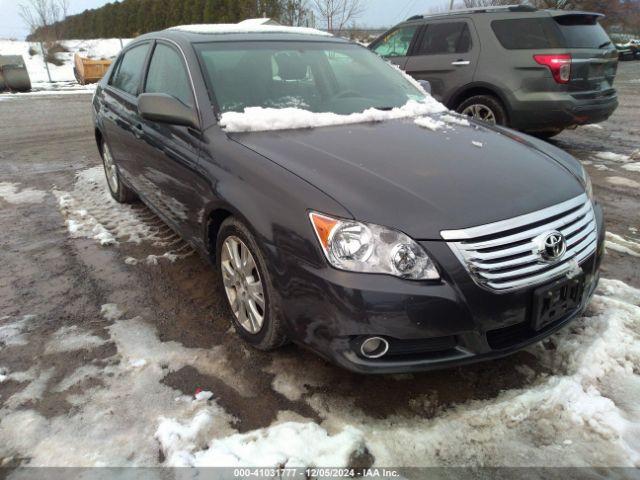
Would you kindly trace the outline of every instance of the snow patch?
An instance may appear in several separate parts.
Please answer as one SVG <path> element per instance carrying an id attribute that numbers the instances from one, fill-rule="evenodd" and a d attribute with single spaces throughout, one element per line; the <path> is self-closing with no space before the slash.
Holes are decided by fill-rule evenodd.
<path id="1" fill-rule="evenodd" d="M 436 131 L 446 126 L 446 124 L 442 121 L 429 116 L 415 118 L 414 123 L 424 128 L 428 129 L 432 131 Z"/>
<path id="2" fill-rule="evenodd" d="M 361 123 L 374 122 L 381 122 L 390 120 L 428 115 L 444 112 L 448 109 L 431 97 L 427 96 L 422 102 L 410 100 L 404 106 L 387 111 L 378 110 L 374 108 L 367 109 L 363 112 L 346 115 L 341 115 L 330 112 L 317 113 L 297 108 L 286 108 L 278 109 L 274 108 L 252 107 L 245 108 L 244 112 L 225 112 L 219 122 L 226 132 L 249 132 L 313 128 Z"/>
<path id="3" fill-rule="evenodd" d="M 635 181 L 624 177 L 613 176 L 611 177 L 607 177 L 606 180 L 613 185 L 624 187 L 636 188 L 640 188 L 640 182 Z"/>
<path id="4" fill-rule="evenodd" d="M 0 325 L 0 346 L 24 345 L 28 343 L 25 335 L 29 330 L 29 325 L 35 317 L 34 315 L 24 315 L 21 319 L 10 322 L 4 323 Z M 4 322 L 11 317 L 3 317 L 0 321 Z"/>
<path id="5" fill-rule="evenodd" d="M 612 250 L 622 253 L 637 257 L 640 257 L 640 243 L 628 240 L 621 236 L 610 232 L 606 232 L 605 243 L 605 248 Z"/>
<path id="6" fill-rule="evenodd" d="M 123 205 L 113 200 L 108 190 L 102 166 L 98 166 L 77 172 L 73 192 L 54 191 L 59 203 L 59 207 L 65 217 L 68 230 L 72 237 L 79 238 L 93 238 L 102 245 L 112 245 L 122 241 L 134 242 L 138 244 L 145 240 L 152 241 L 161 241 L 160 226 L 151 226 L 145 223 L 144 218 L 145 211 L 130 205 Z"/>
<path id="7" fill-rule="evenodd" d="M 450 114 L 446 114 L 441 116 L 440 115 L 440 119 L 448 123 L 450 123 L 462 126 L 467 126 L 467 127 L 471 125 L 470 123 L 467 119 L 460 115 Z"/>
<path id="8" fill-rule="evenodd" d="M 27 203 L 29 204 L 42 202 L 47 193 L 48 192 L 28 188 L 20 189 L 19 184 L 6 182 L 0 182 L 0 197 L 9 203 L 16 204 L 22 204 Z"/>
<path id="9" fill-rule="evenodd" d="M 172 419 L 162 418 L 157 431 L 156 436 L 167 459 L 166 465 L 176 467 L 247 467 L 251 466 L 270 467 L 347 467 L 353 455 L 364 451 L 365 445 L 362 432 L 348 425 L 340 432 L 332 436 L 324 429 L 315 423 L 288 422 L 243 434 L 237 434 L 224 438 L 211 440 L 206 449 L 197 450 L 204 437 L 201 432 L 209 427 L 212 420 L 208 412 L 198 412 L 190 422 L 182 423 Z"/>
<path id="10" fill-rule="evenodd" d="M 48 66 L 53 82 L 76 82 L 73 70 L 74 65 L 73 60 L 75 52 L 85 57 L 99 59 L 114 59 L 121 50 L 120 39 L 94 39 L 92 40 L 66 40 L 59 42 L 69 51 L 56 53 L 56 57 L 64 63 L 60 67 L 49 63 Z M 49 89 L 56 88 L 57 84 L 50 84 L 39 43 L 9 40 L 0 40 L 0 51 L 4 55 L 22 55 L 34 89 L 43 88 Z M 28 53 L 30 49 L 35 50 L 36 54 L 32 56 Z M 123 39 L 123 45 L 129 44 L 130 40 Z M 89 90 L 86 86 L 83 90 Z"/>
<path id="11" fill-rule="evenodd" d="M 123 313 L 116 304 L 109 303 L 111 304 L 105 304 L 101 306 L 101 315 L 107 320 L 118 320 L 123 317 Z"/>
<path id="12" fill-rule="evenodd" d="M 194 395 L 195 400 L 198 401 L 206 401 L 210 400 L 213 396 L 213 393 L 209 391 L 200 391 Z"/>
<path id="13" fill-rule="evenodd" d="M 627 170 L 630 171 L 636 172 L 640 172 L 640 162 L 635 162 L 633 163 L 628 163 L 622 166 L 622 168 Z"/>
<path id="14" fill-rule="evenodd" d="M 79 327 L 75 325 L 73 326 L 66 326 L 61 328 L 52 335 L 51 340 L 48 341 L 45 347 L 45 354 L 76 351 L 85 349 L 90 350 L 105 343 L 105 340 L 90 333 L 85 331 L 81 331 Z"/>
<path id="15" fill-rule="evenodd" d="M 481 142 L 477 141 L 473 141 L 471 142 L 475 147 L 482 148 L 483 148 L 484 144 Z"/>
<path id="16" fill-rule="evenodd" d="M 598 152 L 595 156 L 600 159 L 610 161 L 622 163 L 628 162 L 630 160 L 630 156 L 611 152 Z"/>

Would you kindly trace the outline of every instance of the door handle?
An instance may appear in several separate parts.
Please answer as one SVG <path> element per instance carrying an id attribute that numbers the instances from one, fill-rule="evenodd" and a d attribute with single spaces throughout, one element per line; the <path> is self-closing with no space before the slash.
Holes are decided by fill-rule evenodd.
<path id="1" fill-rule="evenodd" d="M 470 65 L 471 62 L 467 60 L 459 60 L 452 62 L 451 65 L 458 66 L 463 66 Z"/>
<path id="2" fill-rule="evenodd" d="M 137 124 L 132 127 L 133 133 L 135 137 L 139 139 L 142 137 L 143 133 L 142 125 L 141 124 Z"/>

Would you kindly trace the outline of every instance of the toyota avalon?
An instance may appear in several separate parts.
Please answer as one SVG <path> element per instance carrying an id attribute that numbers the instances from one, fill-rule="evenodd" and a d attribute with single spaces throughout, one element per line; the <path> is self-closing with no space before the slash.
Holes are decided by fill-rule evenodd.
<path id="1" fill-rule="evenodd" d="M 107 185 L 116 201 L 126 203 L 140 199 L 217 267 L 232 322 L 240 338 L 257 349 L 270 350 L 289 342 L 301 344 L 347 369 L 367 373 L 418 371 L 501 357 L 542 339 L 580 316 L 597 284 L 604 235 L 602 210 L 593 197 L 590 180 L 580 163 L 564 151 L 532 137 L 451 114 L 427 94 L 423 87 L 362 46 L 309 29 L 236 24 L 179 27 L 138 37 L 126 47 L 98 87 L 93 102 L 96 141 L 104 164 Z"/>

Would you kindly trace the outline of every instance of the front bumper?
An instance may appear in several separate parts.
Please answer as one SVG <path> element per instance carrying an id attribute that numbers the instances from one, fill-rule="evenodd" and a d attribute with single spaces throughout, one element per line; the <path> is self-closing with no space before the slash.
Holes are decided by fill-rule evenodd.
<path id="1" fill-rule="evenodd" d="M 564 317 L 537 331 L 532 328 L 533 291 L 541 285 L 507 293 L 495 294 L 476 285 L 445 242 L 438 241 L 422 242 L 424 247 L 438 263 L 443 277 L 439 282 L 413 282 L 383 275 L 365 275 L 339 271 L 329 267 L 318 269 L 292 261 L 284 271 L 295 272 L 281 277 L 276 276 L 277 289 L 281 296 L 281 309 L 289 325 L 291 339 L 308 347 L 329 360 L 349 370 L 361 373 L 395 373 L 421 371 L 454 366 L 506 356 L 544 338 L 566 325 L 583 312 L 597 286 L 604 239 L 601 208 L 596 207 L 599 237 L 597 251 L 580 265 L 585 275 L 585 294 L 581 305 Z M 359 354 L 359 341 L 365 336 L 382 336 L 390 342 L 389 352 L 380 359 L 366 359 Z"/>

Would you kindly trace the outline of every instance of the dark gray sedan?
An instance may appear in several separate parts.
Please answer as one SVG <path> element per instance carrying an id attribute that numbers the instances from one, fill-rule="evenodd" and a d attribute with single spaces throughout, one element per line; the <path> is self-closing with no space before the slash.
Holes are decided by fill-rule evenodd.
<path id="1" fill-rule="evenodd" d="M 317 32 L 294 28 L 227 26 L 187 26 L 142 36 L 129 44 L 99 85 L 93 103 L 96 141 L 104 162 L 108 187 L 118 202 L 143 201 L 218 267 L 234 326 L 241 338 L 258 349 L 272 349 L 290 341 L 305 345 L 343 367 L 359 372 L 380 373 L 423 370 L 504 356 L 551 334 L 581 314 L 597 284 L 604 235 L 602 211 L 593 198 L 589 178 L 578 161 L 556 147 L 500 127 L 477 124 L 443 111 L 416 83 L 363 47 Z"/>

